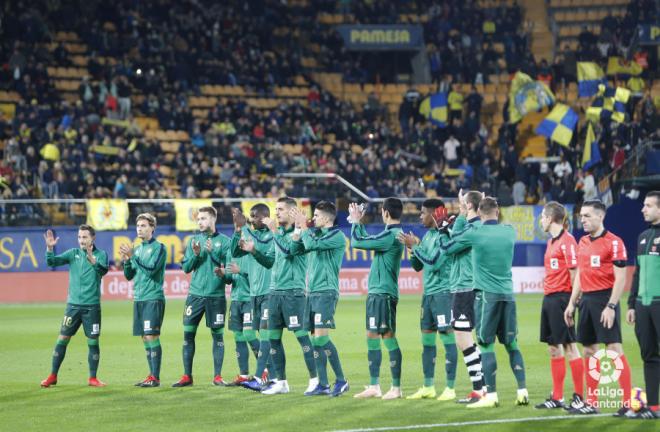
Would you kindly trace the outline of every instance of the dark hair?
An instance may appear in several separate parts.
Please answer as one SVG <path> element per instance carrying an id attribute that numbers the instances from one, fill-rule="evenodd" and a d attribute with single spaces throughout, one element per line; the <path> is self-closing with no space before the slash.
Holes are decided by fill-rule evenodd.
<path id="1" fill-rule="evenodd" d="M 425 200 L 422 204 L 422 207 L 434 210 L 439 207 L 445 207 L 445 206 L 444 202 L 440 199 L 433 198 Z"/>
<path id="2" fill-rule="evenodd" d="M 214 207 L 210 206 L 205 206 L 198 209 L 198 213 L 201 212 L 203 212 L 211 214 L 214 217 L 212 218 L 217 218 L 217 211 Z"/>
<path id="3" fill-rule="evenodd" d="M 493 213 L 493 211 L 499 208 L 498 204 L 495 198 L 491 197 L 486 197 L 480 200 L 478 208 L 481 213 L 489 215 Z"/>
<path id="4" fill-rule="evenodd" d="M 84 231 L 88 231 L 92 237 L 94 237 L 96 236 L 96 232 L 94 228 L 90 225 L 86 224 L 83 224 L 79 226 L 79 230 Z"/>
<path id="5" fill-rule="evenodd" d="M 591 207 L 600 211 L 605 212 L 607 211 L 607 208 L 603 202 L 599 200 L 588 200 L 590 201 L 585 201 L 582 205 L 582 207 Z"/>
<path id="6" fill-rule="evenodd" d="M 482 199 L 482 193 L 478 191 L 470 191 L 466 193 L 465 198 L 467 204 L 471 204 L 474 211 L 476 211 L 479 207 L 480 202 Z"/>
<path id="7" fill-rule="evenodd" d="M 284 197 L 280 197 L 277 201 L 278 203 L 280 202 L 284 203 L 288 206 L 293 207 L 297 206 L 297 202 L 293 198 L 286 196 L 282 196 Z"/>
<path id="8" fill-rule="evenodd" d="M 403 204 L 401 200 L 397 198 L 391 197 L 385 199 L 383 203 L 383 209 L 388 212 L 391 218 L 397 220 L 401 217 L 403 210 Z"/>
<path id="9" fill-rule="evenodd" d="M 267 205 L 262 203 L 258 203 L 253 206 L 252 207 L 250 211 L 254 211 L 257 215 L 265 217 L 270 217 L 270 210 L 268 206 Z"/>
<path id="10" fill-rule="evenodd" d="M 320 211 L 330 216 L 333 221 L 335 220 L 337 211 L 335 205 L 332 203 L 328 201 L 321 201 L 316 204 L 315 209 Z"/>
<path id="11" fill-rule="evenodd" d="M 563 224 L 566 218 L 566 211 L 565 207 L 561 204 L 555 201 L 550 201 L 544 206 L 544 210 L 550 218 L 552 222 L 556 223 Z"/>
<path id="12" fill-rule="evenodd" d="M 646 198 L 655 198 L 656 200 L 656 206 L 659 206 L 660 208 L 660 191 L 651 191 L 646 194 Z"/>

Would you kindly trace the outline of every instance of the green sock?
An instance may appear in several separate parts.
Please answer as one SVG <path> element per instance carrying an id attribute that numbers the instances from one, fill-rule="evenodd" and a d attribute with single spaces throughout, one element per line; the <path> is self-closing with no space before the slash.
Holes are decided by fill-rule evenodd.
<path id="1" fill-rule="evenodd" d="M 152 357 L 151 342 L 146 340 L 143 340 L 143 344 L 146 352 L 146 356 L 148 364 L 149 370 L 149 375 L 153 375 L 153 368 Z"/>
<path id="2" fill-rule="evenodd" d="M 223 337 L 224 329 L 211 329 L 211 331 L 213 342 L 213 346 L 212 350 L 213 354 L 214 376 L 221 376 L 222 369 L 224 358 L 224 339 Z"/>
<path id="3" fill-rule="evenodd" d="M 56 343 L 52 357 L 52 365 L 51 374 L 57 374 L 66 354 L 67 347 L 71 339 L 58 339 Z"/>
<path id="4" fill-rule="evenodd" d="M 485 384 L 487 387 L 487 392 L 492 393 L 496 392 L 496 379 L 497 365 L 496 356 L 494 350 L 493 343 L 488 345 L 480 345 L 484 380 Z"/>
<path id="5" fill-rule="evenodd" d="M 322 350 L 324 351 L 327 358 L 335 375 L 337 381 L 346 381 L 336 347 L 335 346 L 327 335 L 327 343 L 321 346 Z"/>
<path id="6" fill-rule="evenodd" d="M 161 344 L 159 338 L 154 340 L 150 344 L 150 354 L 151 360 L 150 364 L 151 370 L 151 375 L 155 378 L 159 380 L 160 378 L 160 373 L 162 358 L 162 349 Z"/>
<path id="7" fill-rule="evenodd" d="M 510 344 L 505 346 L 509 355 L 510 366 L 517 382 L 518 389 L 526 388 L 526 380 L 524 363 L 522 355 L 517 345 L 516 340 Z"/>
<path id="8" fill-rule="evenodd" d="M 241 375 L 247 375 L 249 372 L 249 352 L 248 345 L 245 339 L 243 332 L 235 332 L 236 353 L 237 361 L 239 369 Z"/>
<path id="9" fill-rule="evenodd" d="M 251 329 L 247 330 L 244 330 L 243 334 L 246 342 L 247 342 L 255 357 L 255 359 L 258 358 L 259 346 L 259 341 L 258 339 L 255 331 Z"/>
<path id="10" fill-rule="evenodd" d="M 270 349 L 269 330 L 260 330 L 259 335 L 259 347 L 257 359 L 257 366 L 255 376 L 260 379 L 262 375 L 265 368 L 270 365 Z"/>
<path id="11" fill-rule="evenodd" d="M 384 345 L 388 349 L 390 362 L 390 366 L 392 378 L 392 386 L 396 387 L 400 387 L 401 372 L 402 366 L 402 354 L 397 342 L 396 338 L 387 338 L 383 339 Z"/>
<path id="12" fill-rule="evenodd" d="M 424 378 L 424 386 L 429 387 L 434 385 L 434 374 L 437 352 L 435 336 L 435 333 L 422 333 L 422 343 L 423 347 L 422 358 L 422 362 Z"/>
<path id="13" fill-rule="evenodd" d="M 195 326 L 184 326 L 184 339 L 182 352 L 184 368 L 184 375 L 192 376 L 193 359 L 195 354 L 195 339 L 197 327 Z"/>
<path id="14" fill-rule="evenodd" d="M 89 374 L 90 378 L 95 378 L 97 374 L 100 356 L 100 351 L 98 339 L 94 339 L 88 338 L 88 356 Z"/>
<path id="15" fill-rule="evenodd" d="M 380 339 L 367 338 L 368 352 L 368 356 L 370 379 L 370 384 L 375 385 L 379 384 L 379 380 L 380 368 L 382 360 L 382 354 L 380 344 Z"/>
<path id="16" fill-rule="evenodd" d="M 314 352 L 310 338 L 308 332 L 300 330 L 294 333 L 301 347 L 306 367 L 307 367 L 310 378 L 317 377 L 316 364 L 314 357 Z"/>
<path id="17" fill-rule="evenodd" d="M 453 389 L 455 385 L 458 355 L 457 348 L 455 342 L 455 335 L 452 333 L 445 334 L 441 332 L 440 338 L 444 346 L 445 354 L 446 387 Z"/>
<path id="18" fill-rule="evenodd" d="M 319 384 L 323 386 L 329 386 L 327 371 L 327 362 L 328 358 L 325 350 L 323 346 L 330 340 L 327 336 L 321 336 L 313 338 L 314 350 L 314 354 L 316 365 L 316 370 L 318 374 L 319 380 Z"/>
<path id="19" fill-rule="evenodd" d="M 282 330 L 270 330 L 270 347 L 271 359 L 274 369 L 274 375 L 280 380 L 286 380 L 286 360 L 285 351 L 282 342 Z"/>

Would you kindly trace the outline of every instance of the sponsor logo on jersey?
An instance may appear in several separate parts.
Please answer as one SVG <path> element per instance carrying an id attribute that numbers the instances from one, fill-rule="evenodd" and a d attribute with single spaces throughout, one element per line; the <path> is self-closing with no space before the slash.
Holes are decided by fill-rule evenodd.
<path id="1" fill-rule="evenodd" d="M 600 256 L 598 255 L 593 255 L 590 257 L 590 261 L 591 267 L 597 268 L 601 266 L 600 260 Z"/>
<path id="2" fill-rule="evenodd" d="M 552 258 L 550 261 L 550 268 L 555 270 L 559 269 L 559 260 L 556 258 Z"/>

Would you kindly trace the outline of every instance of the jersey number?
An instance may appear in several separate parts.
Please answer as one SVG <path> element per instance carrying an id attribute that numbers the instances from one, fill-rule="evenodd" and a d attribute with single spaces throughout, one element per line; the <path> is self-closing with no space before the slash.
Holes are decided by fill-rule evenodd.
<path id="1" fill-rule="evenodd" d="M 71 326 L 72 322 L 72 317 L 68 316 L 64 316 L 63 320 L 62 325 L 67 327 Z"/>
<path id="2" fill-rule="evenodd" d="M 186 307 L 185 312 L 186 316 L 190 316 L 192 313 L 192 306 L 190 305 Z"/>

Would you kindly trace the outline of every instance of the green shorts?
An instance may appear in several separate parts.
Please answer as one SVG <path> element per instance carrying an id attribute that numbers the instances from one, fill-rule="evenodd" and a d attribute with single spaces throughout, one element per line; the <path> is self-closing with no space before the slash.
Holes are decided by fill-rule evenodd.
<path id="1" fill-rule="evenodd" d="M 133 336 L 160 335 L 161 327 L 163 322 L 165 307 L 165 300 L 149 300 L 147 301 L 135 301 L 133 311 Z"/>
<path id="2" fill-rule="evenodd" d="M 398 299 L 386 294 L 368 294 L 366 305 L 366 330 L 373 333 L 384 334 L 390 332 L 394 333 L 396 330 L 396 310 Z"/>
<path id="3" fill-rule="evenodd" d="M 438 293 L 426 295 L 422 297 L 420 324 L 421 330 L 430 330 L 444 332 L 450 329 L 453 318 L 451 311 L 452 309 L 452 294 L 449 292 Z"/>
<path id="4" fill-rule="evenodd" d="M 226 300 L 225 296 L 215 297 L 205 297 L 189 294 L 186 300 L 184 309 L 183 322 L 183 326 L 198 326 L 203 315 L 205 315 L 206 321 L 206 326 L 213 329 L 224 328 L 225 324 L 226 304 Z"/>
<path id="5" fill-rule="evenodd" d="M 269 330 L 277 330 L 286 328 L 291 331 L 297 331 L 303 329 L 303 318 L 305 307 L 306 298 L 303 290 L 273 290 L 270 294 L 268 324 Z"/>
<path id="6" fill-rule="evenodd" d="M 255 328 L 255 330 L 262 329 L 268 329 L 269 303 L 269 295 L 260 295 L 251 297 L 252 312 L 252 316 L 254 321 L 258 321 L 258 328 Z"/>
<path id="7" fill-rule="evenodd" d="M 479 330 L 481 313 L 481 305 L 483 296 L 483 292 L 480 290 L 474 290 L 474 308 L 475 330 L 477 334 Z"/>
<path id="8" fill-rule="evenodd" d="M 101 322 L 101 310 L 100 305 L 83 305 L 67 304 L 61 326 L 60 333 L 63 336 L 74 336 L 82 323 L 85 335 L 89 338 L 97 338 L 100 336 Z"/>
<path id="9" fill-rule="evenodd" d="M 516 340 L 517 332 L 516 304 L 512 296 L 505 296 L 487 293 L 483 293 L 482 296 L 479 323 L 476 334 L 479 343 L 485 345 L 494 343 L 496 336 L 498 341 L 503 344 L 510 344 Z"/>
<path id="10" fill-rule="evenodd" d="M 252 315 L 252 306 L 250 301 L 231 301 L 230 305 L 229 322 L 229 330 L 239 332 L 252 329 L 253 322 Z"/>
<path id="11" fill-rule="evenodd" d="M 334 291 L 322 291 L 320 292 L 313 292 L 308 295 L 304 315 L 304 329 L 312 332 L 316 329 L 335 329 L 335 323 L 334 316 L 339 296 L 338 292 Z"/>

